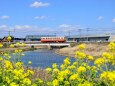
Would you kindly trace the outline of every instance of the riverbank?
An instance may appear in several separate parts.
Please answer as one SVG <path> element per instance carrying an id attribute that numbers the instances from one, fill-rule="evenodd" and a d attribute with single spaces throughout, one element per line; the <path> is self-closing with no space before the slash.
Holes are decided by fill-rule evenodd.
<path id="1" fill-rule="evenodd" d="M 19 49 L 23 50 L 24 51 L 29 51 L 39 49 L 45 49 L 47 47 L 43 46 L 33 46 L 35 47 L 30 46 L 26 46 L 24 47 L 20 47 L 8 48 L 2 48 L 1 47 L 0 52 L 7 51 L 13 52 L 14 50 Z"/>
<path id="2" fill-rule="evenodd" d="M 106 49 L 108 44 L 106 43 L 87 43 L 86 46 L 85 52 L 87 55 L 91 55 L 95 57 L 99 57 L 103 54 L 102 53 L 107 51 L 107 49 Z M 75 52 L 78 51 L 77 45 L 73 47 L 67 47 L 60 49 L 56 50 L 55 53 L 57 53 L 57 54 L 66 56 L 71 57 L 75 57 Z"/>

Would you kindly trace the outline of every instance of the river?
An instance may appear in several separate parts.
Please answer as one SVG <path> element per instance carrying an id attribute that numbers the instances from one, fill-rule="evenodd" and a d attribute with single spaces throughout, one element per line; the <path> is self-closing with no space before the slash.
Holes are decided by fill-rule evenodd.
<path id="1" fill-rule="evenodd" d="M 26 56 L 22 57 L 22 60 L 26 66 L 28 62 L 28 61 L 32 61 L 32 65 L 30 66 L 34 67 L 39 68 L 44 68 L 51 67 L 53 63 L 57 63 L 59 65 L 63 63 L 63 60 L 67 57 L 60 55 L 56 54 L 55 51 L 56 50 L 48 50 L 44 49 L 40 49 L 38 50 L 31 51 L 27 51 L 26 50 L 25 55 Z M 73 58 L 69 58 L 72 60 L 70 61 L 75 61 L 75 59 Z"/>

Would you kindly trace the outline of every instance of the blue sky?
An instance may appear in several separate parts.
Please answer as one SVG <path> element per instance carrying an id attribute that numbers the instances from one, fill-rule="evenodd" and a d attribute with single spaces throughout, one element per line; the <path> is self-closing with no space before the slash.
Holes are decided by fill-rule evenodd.
<path id="1" fill-rule="evenodd" d="M 1 0 L 0 3 L 0 37 L 2 37 L 8 35 L 8 31 L 11 31 L 11 34 L 17 37 L 25 37 L 25 35 L 34 34 L 34 35 L 43 34 L 53 34 L 55 33 L 59 35 L 65 34 L 66 35 L 69 33 L 67 32 L 71 32 L 71 34 L 78 34 L 78 29 L 82 29 L 82 32 L 85 33 L 87 27 L 88 28 L 95 34 L 100 32 L 97 31 L 100 30 L 102 31 L 99 33 L 107 33 L 106 31 L 107 29 L 108 33 L 115 31 L 115 0 Z M 14 31 L 15 28 L 15 33 Z"/>

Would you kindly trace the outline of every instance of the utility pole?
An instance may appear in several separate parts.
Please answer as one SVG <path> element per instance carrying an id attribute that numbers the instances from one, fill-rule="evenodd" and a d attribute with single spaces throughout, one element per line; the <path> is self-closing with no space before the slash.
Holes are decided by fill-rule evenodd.
<path id="1" fill-rule="evenodd" d="M 54 33 L 55 37 L 57 34 L 58 33 Z"/>
<path id="2" fill-rule="evenodd" d="M 68 35 L 70 38 L 70 31 L 68 31 Z"/>
<path id="3" fill-rule="evenodd" d="M 9 29 L 8 34 L 10 37 L 10 32 L 11 32 Z"/>
<path id="4" fill-rule="evenodd" d="M 15 32 L 15 29 L 12 30 L 14 31 L 9 30 L 8 33 L 9 37 L 11 34 L 11 32 Z"/>
<path id="5" fill-rule="evenodd" d="M 12 36 L 14 37 L 14 44 L 16 42 L 15 37 L 16 36 Z M 15 33 L 15 29 L 14 27 L 14 31 Z"/>
<path id="6" fill-rule="evenodd" d="M 87 43 L 88 41 L 88 34 L 89 28 L 86 28 L 87 34 Z"/>
<path id="7" fill-rule="evenodd" d="M 79 35 L 79 41 L 81 41 L 81 30 L 83 29 L 78 29 Z"/>
<path id="8" fill-rule="evenodd" d="M 8 32 L 8 36 L 11 36 L 11 32 L 15 32 L 15 29 L 11 30 L 13 31 L 9 30 Z M 15 41 L 15 37 L 13 35 L 14 39 Z"/>

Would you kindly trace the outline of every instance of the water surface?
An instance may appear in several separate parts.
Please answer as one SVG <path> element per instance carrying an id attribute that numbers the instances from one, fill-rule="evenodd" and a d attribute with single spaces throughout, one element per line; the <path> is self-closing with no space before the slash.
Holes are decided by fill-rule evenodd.
<path id="1" fill-rule="evenodd" d="M 29 51 L 25 52 L 25 56 L 21 58 L 23 59 L 22 60 L 26 65 L 28 61 L 32 61 L 32 65 L 30 66 L 34 67 L 41 68 L 52 67 L 50 66 L 54 63 L 57 63 L 59 65 L 63 63 L 63 60 L 67 57 L 60 55 L 56 54 L 55 51 L 56 50 L 50 50 L 42 49 L 38 49 L 40 50 Z M 72 58 L 71 57 L 71 61 L 74 61 L 76 59 Z"/>

